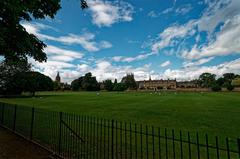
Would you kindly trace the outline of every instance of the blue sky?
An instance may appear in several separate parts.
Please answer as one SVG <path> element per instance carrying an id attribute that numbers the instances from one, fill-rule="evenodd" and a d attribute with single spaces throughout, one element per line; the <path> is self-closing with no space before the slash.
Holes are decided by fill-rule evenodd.
<path id="1" fill-rule="evenodd" d="M 219 76 L 227 72 L 240 73 L 240 0 L 164 0 L 87 0 L 89 7 L 87 10 L 81 10 L 80 5 L 80 0 L 61 0 L 62 9 L 58 11 L 57 16 L 53 19 L 37 20 L 30 22 L 21 22 L 28 32 L 32 33 L 45 42 L 47 46 L 44 51 L 47 53 L 48 59 L 47 63 L 39 63 L 31 59 L 34 69 L 54 78 L 59 70 L 63 82 L 70 82 L 74 79 L 90 71 L 101 81 L 105 79 L 119 79 L 127 73 L 134 73 L 136 80 L 148 79 L 150 75 L 152 79 L 166 79 L 189 80 L 197 78 L 201 73 L 206 72 L 214 73 Z"/>

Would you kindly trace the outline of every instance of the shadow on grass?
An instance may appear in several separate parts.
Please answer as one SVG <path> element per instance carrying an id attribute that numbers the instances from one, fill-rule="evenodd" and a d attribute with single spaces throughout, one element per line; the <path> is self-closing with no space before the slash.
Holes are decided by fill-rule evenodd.
<path id="1" fill-rule="evenodd" d="M 0 98 L 45 98 L 55 96 L 59 96 L 57 94 L 47 95 L 34 95 L 36 96 L 29 95 L 23 94 L 25 95 L 0 95 Z"/>

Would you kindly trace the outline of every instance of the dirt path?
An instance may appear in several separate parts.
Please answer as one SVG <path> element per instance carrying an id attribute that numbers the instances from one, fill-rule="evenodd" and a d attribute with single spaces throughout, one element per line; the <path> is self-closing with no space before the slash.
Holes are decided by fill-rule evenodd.
<path id="1" fill-rule="evenodd" d="M 0 127 L 0 159 L 54 159 L 51 154 L 47 151 L 39 147 L 34 144 L 27 141 L 11 132 Z"/>

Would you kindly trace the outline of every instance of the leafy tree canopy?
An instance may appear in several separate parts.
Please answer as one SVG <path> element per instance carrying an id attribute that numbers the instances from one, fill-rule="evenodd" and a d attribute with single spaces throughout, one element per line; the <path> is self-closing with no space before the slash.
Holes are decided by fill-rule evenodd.
<path id="1" fill-rule="evenodd" d="M 103 81 L 104 87 L 104 89 L 108 91 L 112 91 L 114 86 L 114 85 L 110 79 L 106 79 L 108 80 Z"/>
<path id="2" fill-rule="evenodd" d="M 128 89 L 136 89 L 137 87 L 137 86 L 136 82 L 134 78 L 134 74 L 127 74 L 124 78 L 123 76 L 121 83 L 124 83 Z"/>
<path id="3" fill-rule="evenodd" d="M 209 88 L 214 84 L 215 84 L 215 80 L 216 76 L 215 74 L 208 73 L 204 73 L 200 75 L 199 78 L 199 82 L 200 86 L 204 87 Z"/>
<path id="4" fill-rule="evenodd" d="M 61 8 L 60 4 L 60 0 L 1 0 L 0 3 L 1 8 L 0 11 L 0 56 L 4 56 L 7 61 L 9 60 L 14 61 L 21 60 L 25 60 L 29 57 L 31 57 L 37 61 L 41 62 L 46 61 L 47 57 L 43 50 L 46 45 L 41 41 L 34 35 L 28 33 L 25 29 L 20 23 L 22 20 L 29 21 L 33 19 L 43 19 L 47 17 L 54 18 L 57 12 Z M 87 8 L 88 6 L 85 0 L 80 0 L 82 9 Z"/>

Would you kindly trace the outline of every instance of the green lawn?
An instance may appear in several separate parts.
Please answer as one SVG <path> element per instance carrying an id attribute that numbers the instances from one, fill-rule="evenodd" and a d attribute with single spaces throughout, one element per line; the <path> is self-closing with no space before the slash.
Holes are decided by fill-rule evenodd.
<path id="1" fill-rule="evenodd" d="M 110 119 L 115 119 L 121 121 L 129 121 L 151 125 L 158 127 L 194 132 L 198 131 L 204 133 L 211 135 L 235 137 L 240 137 L 240 93 L 179 93 L 169 92 L 155 93 L 145 92 L 115 93 L 101 92 L 98 96 L 96 92 L 69 92 L 63 93 L 57 92 L 45 92 L 43 93 L 38 93 L 38 96 L 33 98 L 14 98 L 8 99 L 4 98 L 0 98 L 0 102 L 4 102 L 37 107 L 59 111 L 70 112 L 74 112 L 79 114 L 88 115 Z"/>

